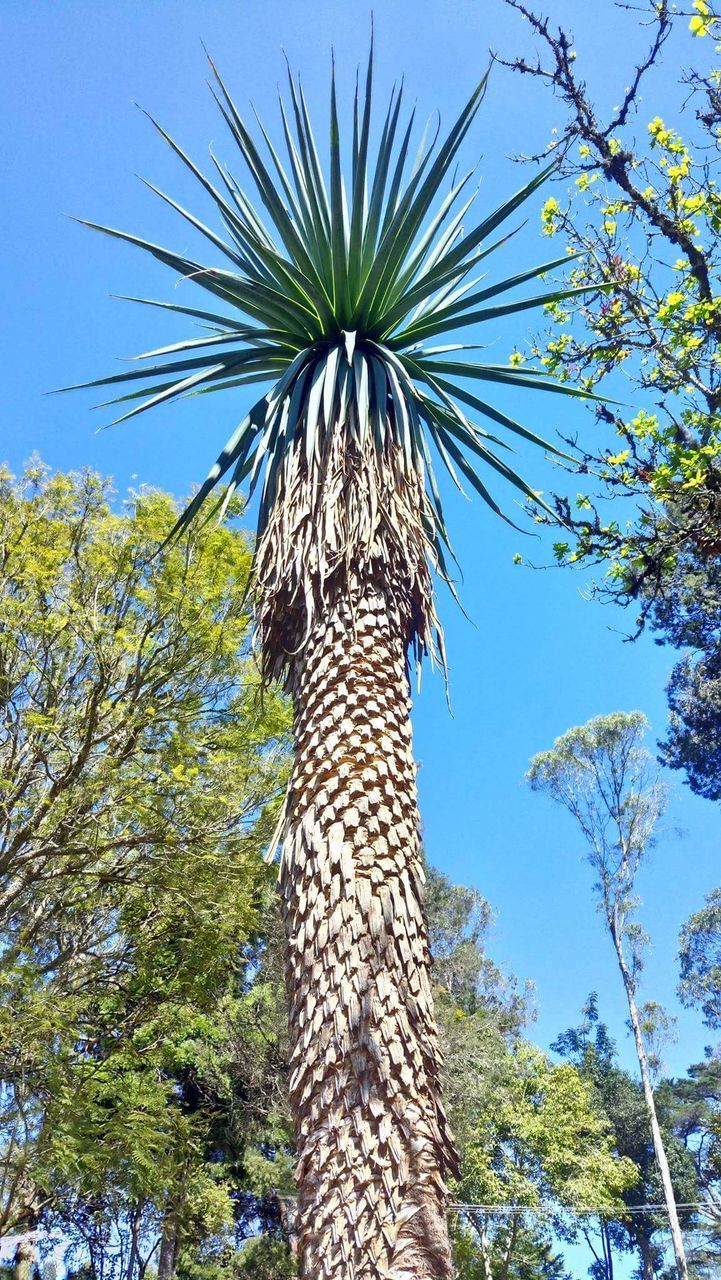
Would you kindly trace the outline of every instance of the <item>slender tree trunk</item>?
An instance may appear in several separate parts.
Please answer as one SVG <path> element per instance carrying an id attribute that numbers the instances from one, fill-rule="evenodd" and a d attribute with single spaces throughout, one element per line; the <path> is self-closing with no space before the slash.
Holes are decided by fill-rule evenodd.
<path id="1" fill-rule="evenodd" d="M 484 1280 L 494 1280 L 491 1252 L 485 1223 L 482 1218 L 478 1232 L 482 1264 L 484 1275 Z"/>
<path id="2" fill-rule="evenodd" d="M 291 1049 L 291 1098 L 298 1140 L 297 1246 L 302 1280 L 451 1280 L 453 1272 L 446 1215 L 445 1176 L 456 1159 L 439 1096 L 439 1054 L 430 987 L 428 944 L 422 905 L 423 883 L 406 658 L 407 627 L 401 610 L 382 587 L 369 585 L 330 604 L 294 663 L 292 683 L 295 705 L 296 761 L 291 783 L 281 882 L 287 935 Z"/>
<path id="3" fill-rule="evenodd" d="M 607 1280 L 613 1280 L 614 1275 L 613 1254 L 611 1241 L 608 1222 L 602 1221 L 602 1237 L 605 1263 L 606 1267 Z"/>
<path id="4" fill-rule="evenodd" d="M 514 1214 L 512 1220 L 508 1241 L 500 1275 L 502 1280 L 508 1280 L 509 1271 L 517 1239 L 519 1218 L 517 1214 Z"/>
<path id="5" fill-rule="evenodd" d="M 597 1250 L 591 1230 L 582 1223 L 581 1230 L 596 1265 L 596 1273 L 605 1280 L 613 1280 L 613 1255 L 608 1233 L 608 1226 L 602 1216 L 599 1220 L 600 1246 L 600 1254 Z"/>
<path id="6" fill-rule="evenodd" d="M 635 997 L 634 982 L 627 965 L 621 941 L 617 930 L 611 921 L 611 931 L 627 997 L 630 1018 L 641 1075 L 643 1089 L 651 1130 L 655 1155 L 660 1173 L 665 1202 L 668 1214 L 674 1254 L 679 1280 L 688 1280 L 688 1269 L 673 1187 L 663 1139 L 658 1121 L 654 1095 Z"/>
<path id="7" fill-rule="evenodd" d="M 133 1280 L 136 1267 L 138 1263 L 139 1253 L 139 1244 L 140 1224 L 143 1205 L 144 1201 L 140 1200 L 135 1205 L 131 1215 L 131 1234 L 130 1247 L 127 1267 L 126 1272 L 126 1280 Z"/>

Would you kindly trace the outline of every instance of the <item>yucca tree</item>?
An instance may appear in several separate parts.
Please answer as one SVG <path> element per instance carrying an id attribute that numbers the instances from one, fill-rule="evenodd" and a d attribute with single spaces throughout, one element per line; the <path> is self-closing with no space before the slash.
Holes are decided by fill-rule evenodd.
<path id="1" fill-rule="evenodd" d="M 285 679 L 295 705 L 296 760 L 285 811 L 280 879 L 288 943 L 287 975 L 292 1053 L 290 1088 L 298 1141 L 298 1196 L 295 1226 L 301 1273 L 308 1280 L 447 1277 L 453 1273 L 446 1222 L 446 1184 L 456 1158 L 440 1099 L 438 1043 L 431 1000 L 410 714 L 408 657 L 443 651 L 433 597 L 433 571 L 450 583 L 447 534 L 434 469 L 439 460 L 459 486 L 465 480 L 500 515 L 481 473 L 496 473 L 530 498 L 534 492 L 507 462 L 511 436 L 554 449 L 467 386 L 474 383 L 577 394 L 534 370 L 478 362 L 464 341 L 436 343 L 449 332 L 466 331 L 577 292 L 568 288 L 507 302 L 501 296 L 565 263 L 566 257 L 490 284 L 473 273 L 509 236 L 496 233 L 543 182 L 548 169 L 469 228 L 471 174 L 448 178 L 484 94 L 484 77 L 444 140 L 424 138 L 413 164 L 409 160 L 414 118 L 402 123 L 402 90 L 393 92 L 376 145 L 371 146 L 372 53 L 362 91 L 356 88 L 350 164 L 342 160 L 334 75 L 331 82 L 329 166 L 321 165 L 301 85 L 289 74 L 289 103 L 280 105 L 286 156 L 282 160 L 262 125 L 257 145 L 212 63 L 216 99 L 265 212 L 259 214 L 239 181 L 211 155 L 217 175 L 213 184 L 160 126 L 155 126 L 208 194 L 225 229 L 222 236 L 158 191 L 213 247 L 225 265 L 207 266 L 122 231 L 86 224 L 141 248 L 213 297 L 211 308 L 135 299 L 201 321 L 203 335 L 143 355 L 132 369 L 84 386 L 119 386 L 124 420 L 180 396 L 226 390 L 225 411 L 255 383 L 267 388 L 241 420 L 174 531 L 179 536 L 202 508 L 226 510 L 230 495 L 245 482 L 260 494 L 254 578 L 260 648 L 267 674 Z"/>

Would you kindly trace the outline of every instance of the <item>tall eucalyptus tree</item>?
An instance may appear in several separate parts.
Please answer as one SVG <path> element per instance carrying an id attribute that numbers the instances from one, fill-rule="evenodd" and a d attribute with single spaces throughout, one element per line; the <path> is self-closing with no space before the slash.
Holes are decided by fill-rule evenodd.
<path id="1" fill-rule="evenodd" d="M 664 1026 L 663 1009 L 654 1002 L 638 1006 L 639 983 L 649 939 L 634 916 L 638 906 L 636 887 L 638 873 L 666 807 L 666 793 L 653 760 L 642 741 L 649 725 L 644 715 L 638 711 L 594 717 L 583 726 L 572 728 L 556 740 L 552 748 L 533 757 L 527 777 L 532 789 L 545 793 L 568 810 L 580 827 L 588 846 L 587 859 L 597 875 L 598 906 L 611 939 L 625 992 L 655 1155 L 668 1216 L 678 1280 L 688 1280 L 689 1273 L 675 1189 L 654 1092 L 654 1057 L 658 1068 L 658 1054 L 653 1042 Z M 644 1276 L 653 1273 L 649 1254 L 644 1259 Z"/>
<path id="2" fill-rule="evenodd" d="M 282 159 L 262 125 L 257 144 L 212 63 L 215 96 L 264 210 L 261 217 L 237 179 L 212 156 L 217 174 L 213 184 L 159 125 L 159 132 L 204 188 L 225 227 L 223 237 L 161 192 L 157 193 L 211 243 L 226 265 L 210 267 L 128 233 L 86 223 L 142 249 L 213 296 L 212 309 L 135 299 L 201 321 L 207 333 L 145 354 L 132 369 L 82 385 L 118 387 L 124 420 L 183 395 L 236 390 L 256 383 L 270 386 L 243 417 L 176 527 L 180 535 L 210 498 L 222 516 L 233 491 L 245 481 L 260 497 L 254 573 L 259 641 L 267 675 L 284 677 L 295 701 L 296 761 L 287 800 L 280 876 L 287 936 L 292 1059 L 291 1092 L 299 1149 L 296 1231 L 302 1275 L 308 1280 L 451 1276 L 444 1183 L 456 1159 L 439 1095 L 437 1034 L 431 1001 L 409 710 L 408 658 L 443 652 L 433 593 L 433 570 L 450 584 L 447 533 L 434 468 L 439 459 L 459 486 L 464 479 L 501 515 L 477 467 L 495 472 L 529 497 L 532 489 L 508 464 L 508 445 L 474 419 L 553 451 L 551 446 L 491 404 L 470 383 L 578 394 L 529 369 L 478 362 L 464 341 L 436 341 L 448 332 L 473 328 L 578 292 L 570 288 L 507 302 L 501 295 L 560 266 L 567 256 L 488 285 L 472 274 L 509 236 L 498 230 L 545 180 L 547 169 L 469 228 L 471 173 L 449 176 L 486 90 L 484 76 L 443 141 L 423 139 L 414 163 L 409 160 L 414 117 L 402 124 L 402 90 L 394 90 L 376 144 L 371 141 L 372 53 L 363 88 L 356 89 L 350 163 L 346 171 L 341 153 L 335 74 L 331 84 L 329 162 L 321 165 L 302 88 L 290 75 L 288 105 L 281 101 L 280 125 L 287 155 Z"/>

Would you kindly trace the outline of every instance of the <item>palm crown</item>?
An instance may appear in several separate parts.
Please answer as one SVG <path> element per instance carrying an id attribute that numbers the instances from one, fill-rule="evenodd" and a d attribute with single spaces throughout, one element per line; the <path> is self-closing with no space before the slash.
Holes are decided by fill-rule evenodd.
<path id="1" fill-rule="evenodd" d="M 349 187 L 343 170 L 334 71 L 331 84 L 329 166 L 323 173 L 301 85 L 289 75 L 289 106 L 279 101 L 287 158 L 282 160 L 259 121 L 269 159 L 264 160 L 211 60 L 216 100 L 245 162 L 265 212 L 263 220 L 234 177 L 211 155 L 219 181 L 214 185 L 158 124 L 153 124 L 213 200 L 225 228 L 225 239 L 155 187 L 151 188 L 208 239 L 227 261 L 224 267 L 209 267 L 127 233 L 89 222 L 84 224 L 140 247 L 211 294 L 231 314 L 145 299 L 130 299 L 200 320 L 205 335 L 137 356 L 141 366 L 79 386 L 129 386 L 109 405 L 142 400 L 115 421 L 122 421 L 176 397 L 260 383 L 271 384 L 233 432 L 206 479 L 181 516 L 175 533 L 186 527 L 218 484 L 227 477 L 226 493 L 215 501 L 224 513 L 232 493 L 249 476 L 251 493 L 262 478 L 258 532 L 262 534 L 292 452 L 304 453 L 307 466 L 321 465 L 334 429 L 342 426 L 362 454 L 369 441 L 379 460 L 389 459 L 423 491 L 423 534 L 433 563 L 447 579 L 443 548 L 448 541 L 433 463 L 440 459 L 460 488 L 459 472 L 495 511 L 501 514 L 478 469 L 481 462 L 537 501 L 538 497 L 505 459 L 509 446 L 468 416 L 467 412 L 556 453 L 554 447 L 467 388 L 466 381 L 582 394 L 552 381 L 542 370 L 480 362 L 467 354 L 477 348 L 461 341 L 428 346 L 442 335 L 584 292 L 567 287 L 513 301 L 498 301 L 501 295 L 568 262 L 568 255 L 488 285 L 471 273 L 509 237 L 493 235 L 542 183 L 554 166 L 547 168 L 468 231 L 464 225 L 476 195 L 465 196 L 473 171 L 452 181 L 445 197 L 439 195 L 485 92 L 487 74 L 470 97 L 444 141 L 424 136 L 412 166 L 408 160 L 415 113 L 401 126 L 402 87 L 391 95 L 373 165 L 370 156 L 373 49 L 362 92 L 356 85 Z"/>

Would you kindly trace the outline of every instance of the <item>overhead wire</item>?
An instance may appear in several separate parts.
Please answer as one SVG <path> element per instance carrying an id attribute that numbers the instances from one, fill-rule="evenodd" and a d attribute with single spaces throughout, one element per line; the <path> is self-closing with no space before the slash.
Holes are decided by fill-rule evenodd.
<path id="1" fill-rule="evenodd" d="M 578 1216 L 600 1215 L 612 1217 L 616 1219 L 634 1215 L 653 1214 L 664 1214 L 668 1212 L 667 1205 L 656 1203 L 621 1207 L 608 1205 L 569 1207 L 549 1205 L 538 1205 L 534 1206 L 516 1205 L 465 1204 L 453 1202 L 448 1206 L 449 1212 L 513 1216 L 523 1214 L 530 1214 L 537 1217 L 556 1217 L 565 1212 Z M 712 1206 L 702 1202 L 689 1202 L 676 1205 L 677 1210 L 703 1212 L 712 1215 Z"/>

